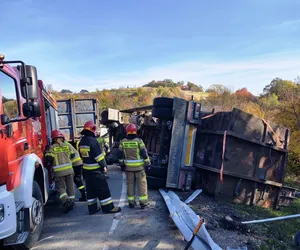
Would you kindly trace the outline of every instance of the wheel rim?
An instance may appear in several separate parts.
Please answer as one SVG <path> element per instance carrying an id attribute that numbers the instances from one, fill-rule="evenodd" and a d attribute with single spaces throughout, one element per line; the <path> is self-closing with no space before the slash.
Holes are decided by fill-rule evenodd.
<path id="1" fill-rule="evenodd" d="M 37 226 L 42 222 L 43 214 L 43 206 L 41 202 L 33 197 L 32 198 L 32 205 L 30 211 L 31 217 L 31 231 L 34 231 L 36 227 Z"/>

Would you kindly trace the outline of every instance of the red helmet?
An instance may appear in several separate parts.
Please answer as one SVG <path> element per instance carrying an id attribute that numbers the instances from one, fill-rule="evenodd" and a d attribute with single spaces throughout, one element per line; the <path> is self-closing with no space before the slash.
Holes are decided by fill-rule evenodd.
<path id="1" fill-rule="evenodd" d="M 53 130 L 51 133 L 51 137 L 52 139 L 59 138 L 64 138 L 64 137 L 63 133 L 59 130 Z"/>
<path id="2" fill-rule="evenodd" d="M 137 129 L 136 125 L 135 125 L 131 123 L 132 124 L 127 125 L 126 129 L 126 133 L 127 135 L 130 134 L 137 134 Z"/>
<path id="3" fill-rule="evenodd" d="M 96 126 L 94 122 L 92 121 L 88 121 L 84 124 L 84 128 L 82 129 L 87 130 L 88 130 L 94 133 L 95 133 L 96 129 Z"/>

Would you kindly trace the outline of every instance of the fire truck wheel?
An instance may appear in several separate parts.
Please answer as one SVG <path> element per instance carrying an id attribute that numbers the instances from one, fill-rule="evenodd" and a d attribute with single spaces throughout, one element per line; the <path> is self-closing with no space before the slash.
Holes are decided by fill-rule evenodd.
<path id="1" fill-rule="evenodd" d="M 24 243 L 19 245 L 15 245 L 14 248 L 16 250 L 24 250 L 31 249 L 38 241 L 41 234 L 44 221 L 44 213 L 43 198 L 41 190 L 37 182 L 35 180 L 33 183 L 33 189 L 32 198 L 33 202 L 31 208 L 29 209 L 30 227 L 30 232 L 28 237 Z"/>
<path id="2" fill-rule="evenodd" d="M 165 188 L 166 186 L 166 178 L 161 178 L 149 176 L 147 176 L 147 181 L 148 187 L 154 189 Z"/>
<path id="3" fill-rule="evenodd" d="M 173 106 L 173 98 L 163 97 L 156 97 L 158 98 L 154 98 L 153 102 L 153 106 L 156 107 L 172 108 Z"/>
<path id="4" fill-rule="evenodd" d="M 145 166 L 147 175 L 154 177 L 166 178 L 167 176 L 167 167 L 155 166 L 151 165 L 146 167 Z"/>
<path id="5" fill-rule="evenodd" d="M 154 107 L 152 109 L 152 116 L 160 119 L 167 120 L 172 120 L 173 114 L 173 110 L 170 108 Z"/>

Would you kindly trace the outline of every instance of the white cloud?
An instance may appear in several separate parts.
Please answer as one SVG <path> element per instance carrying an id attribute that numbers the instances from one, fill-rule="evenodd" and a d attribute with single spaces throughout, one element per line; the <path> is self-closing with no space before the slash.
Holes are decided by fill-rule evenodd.
<path id="1" fill-rule="evenodd" d="M 124 72 L 108 75 L 101 77 L 90 77 L 77 74 L 75 75 L 66 75 L 44 76 L 44 82 L 47 84 L 52 84 L 55 89 L 69 88 L 70 90 L 79 91 L 84 88 L 89 90 L 114 88 L 122 86 L 141 86 L 153 80 L 160 80 L 168 78 L 178 81 L 182 80 L 187 81 L 191 81 L 206 87 L 212 84 L 222 84 L 236 88 L 246 87 L 255 94 L 261 92 L 265 85 L 269 84 L 272 79 L 276 77 L 280 77 L 286 79 L 293 79 L 300 75 L 300 54 L 297 50 L 295 52 L 274 54 L 251 58 L 243 60 L 227 61 L 215 61 L 207 63 L 201 60 L 185 61 L 175 63 L 167 65 L 162 65 L 144 69 L 139 71 Z"/>

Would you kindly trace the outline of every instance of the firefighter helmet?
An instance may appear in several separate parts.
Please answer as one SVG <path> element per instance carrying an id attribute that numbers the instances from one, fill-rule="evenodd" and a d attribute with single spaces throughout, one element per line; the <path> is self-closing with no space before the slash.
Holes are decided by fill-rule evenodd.
<path id="1" fill-rule="evenodd" d="M 52 139 L 59 138 L 64 138 L 64 137 L 63 133 L 59 130 L 53 130 L 51 133 L 51 137 Z"/>
<path id="2" fill-rule="evenodd" d="M 96 126 L 94 122 L 92 121 L 88 121 L 84 124 L 84 128 L 82 129 L 87 130 L 88 130 L 94 133 L 95 133 L 96 129 Z"/>
<path id="3" fill-rule="evenodd" d="M 136 125 L 135 125 L 131 123 L 132 124 L 127 125 L 126 129 L 126 133 L 127 135 L 130 134 L 137 134 L 137 129 Z"/>

